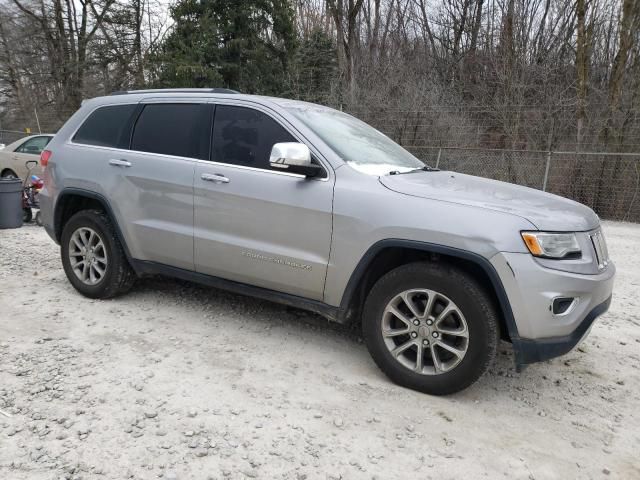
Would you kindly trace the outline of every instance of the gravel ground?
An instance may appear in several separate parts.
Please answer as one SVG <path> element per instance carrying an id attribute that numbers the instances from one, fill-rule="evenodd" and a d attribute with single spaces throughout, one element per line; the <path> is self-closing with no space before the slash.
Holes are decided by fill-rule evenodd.
<path id="1" fill-rule="evenodd" d="M 285 479 L 498 478 L 518 479 L 640 478 L 640 254 L 640 224 L 605 223 L 610 250 L 619 270 L 612 308 L 595 325 L 589 338 L 575 351 L 562 358 L 530 367 L 516 375 L 511 351 L 505 343 L 494 368 L 472 388 L 448 398 L 430 397 L 392 385 L 377 369 L 357 335 L 316 316 L 273 304 L 173 280 L 147 279 L 139 282 L 129 295 L 110 301 L 92 301 L 78 295 L 66 280 L 58 256 L 58 249 L 38 226 L 0 232 L 0 479 L 134 479 L 281 478 Z"/>

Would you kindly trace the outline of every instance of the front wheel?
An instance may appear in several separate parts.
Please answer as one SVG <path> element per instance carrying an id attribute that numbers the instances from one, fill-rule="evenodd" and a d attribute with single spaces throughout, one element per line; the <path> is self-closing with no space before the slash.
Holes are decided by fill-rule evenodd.
<path id="1" fill-rule="evenodd" d="M 363 316 L 363 332 L 367 347 L 374 360 L 384 373 L 397 384 L 429 394 L 444 395 L 460 391 L 474 383 L 488 368 L 495 357 L 499 336 L 498 319 L 491 299 L 472 277 L 461 270 L 447 264 L 429 263 L 411 263 L 397 268 L 384 275 L 374 286 L 366 299 Z"/>

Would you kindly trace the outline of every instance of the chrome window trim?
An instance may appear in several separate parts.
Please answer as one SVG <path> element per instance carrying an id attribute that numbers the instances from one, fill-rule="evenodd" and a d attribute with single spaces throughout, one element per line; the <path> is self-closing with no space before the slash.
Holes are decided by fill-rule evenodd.
<path id="1" fill-rule="evenodd" d="M 193 159 L 193 161 L 209 165 L 213 165 L 232 168 L 242 170 L 254 171 L 258 172 L 288 176 L 303 179 L 307 178 L 304 175 L 287 172 L 283 172 L 275 170 L 269 170 L 260 168 L 252 167 L 241 165 L 227 164 L 227 163 L 204 160 L 197 159 Z M 322 179 L 318 178 L 310 178 L 310 180 L 326 181 L 329 179 L 327 178 Z"/>
<path id="2" fill-rule="evenodd" d="M 260 172 L 269 174 L 293 177 L 300 179 L 307 179 L 304 175 L 280 171 L 212 161 L 194 158 L 169 155 L 157 153 L 87 144 L 74 142 L 73 138 L 91 114 L 100 108 L 112 106 L 166 103 L 202 103 L 238 106 L 254 109 L 266 114 L 300 142 L 308 146 L 326 172 L 326 178 L 309 177 L 309 180 L 327 182 L 334 177 L 333 168 L 329 167 L 330 164 L 315 146 L 310 142 L 294 127 L 275 111 L 258 103 L 250 101 L 222 102 L 217 98 L 206 98 L 188 99 L 182 98 L 177 101 L 172 98 L 170 99 L 154 97 L 149 99 L 143 99 L 136 102 L 118 102 L 101 104 L 93 108 L 90 112 L 86 114 L 69 136 L 65 143 L 71 147 L 97 148 L 103 150 L 118 152 L 128 152 L 137 154 L 157 156 L 172 159 L 188 160 L 206 164 Z M 274 118 L 275 113 L 279 118 Z"/>

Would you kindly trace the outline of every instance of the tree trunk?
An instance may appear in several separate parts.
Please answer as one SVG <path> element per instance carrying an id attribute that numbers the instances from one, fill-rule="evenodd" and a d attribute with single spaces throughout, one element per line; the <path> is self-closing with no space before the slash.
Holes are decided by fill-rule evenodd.
<path id="1" fill-rule="evenodd" d="M 577 31 L 576 61 L 577 81 L 577 100 L 576 123 L 577 128 L 576 141 L 577 144 L 576 149 L 580 151 L 583 138 L 583 130 L 586 117 L 587 88 L 588 74 L 588 60 L 586 32 L 585 21 L 586 23 L 586 11 L 585 0 L 576 0 Z"/>
<path id="2" fill-rule="evenodd" d="M 477 0 L 475 15 L 475 18 L 472 31 L 471 41 L 470 48 L 470 52 L 475 55 L 477 47 L 477 42 L 481 25 L 482 20 L 483 4 L 484 0 Z"/>
<path id="3" fill-rule="evenodd" d="M 624 76 L 630 53 L 633 47 L 638 28 L 640 28 L 640 1 L 636 0 L 623 0 L 619 32 L 619 46 L 615 57 L 609 82 L 608 103 L 609 112 L 603 133 L 603 140 L 606 146 L 613 141 L 618 140 L 619 132 L 616 126 L 615 116 L 619 108 L 623 90 L 624 82 Z"/>

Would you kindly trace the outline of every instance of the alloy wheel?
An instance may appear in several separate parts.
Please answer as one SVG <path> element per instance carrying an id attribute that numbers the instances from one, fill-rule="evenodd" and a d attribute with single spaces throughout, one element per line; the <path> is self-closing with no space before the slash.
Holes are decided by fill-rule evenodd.
<path id="1" fill-rule="evenodd" d="M 96 231 L 88 227 L 80 227 L 73 232 L 70 239 L 68 252 L 71 268 L 79 280 L 88 285 L 95 285 L 102 280 L 106 272 L 108 264 L 108 259 L 106 249 L 102 239 Z"/>
<path id="2" fill-rule="evenodd" d="M 458 366 L 465 356 L 469 345 L 469 332 L 466 320 L 461 310 L 453 301 L 443 294 L 429 289 L 412 289 L 404 291 L 393 297 L 384 310 L 380 324 L 385 345 L 393 357 L 406 368 L 423 375 L 436 375 L 446 373 Z"/>

